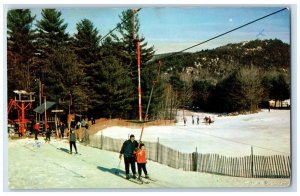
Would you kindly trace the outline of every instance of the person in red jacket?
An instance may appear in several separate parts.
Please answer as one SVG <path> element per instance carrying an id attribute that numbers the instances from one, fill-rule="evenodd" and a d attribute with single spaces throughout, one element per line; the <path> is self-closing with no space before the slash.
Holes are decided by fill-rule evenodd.
<path id="1" fill-rule="evenodd" d="M 149 178 L 146 167 L 147 160 L 146 159 L 146 154 L 145 145 L 142 143 L 141 143 L 139 148 L 134 152 L 136 154 L 136 158 L 138 169 L 138 179 L 142 178 L 141 177 L 142 169 L 145 175 L 145 178 Z"/>
<path id="2" fill-rule="evenodd" d="M 39 133 L 40 129 L 39 124 L 40 123 L 36 122 L 33 128 L 34 128 L 35 138 L 35 140 L 38 140 L 38 137 L 37 137 Z"/>

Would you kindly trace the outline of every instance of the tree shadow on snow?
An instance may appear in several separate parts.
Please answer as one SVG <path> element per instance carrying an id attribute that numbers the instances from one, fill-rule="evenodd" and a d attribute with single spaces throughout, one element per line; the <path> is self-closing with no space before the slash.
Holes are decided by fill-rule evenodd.
<path id="1" fill-rule="evenodd" d="M 121 170 L 118 168 L 107 168 L 99 166 L 97 166 L 97 170 L 98 169 L 104 172 L 108 172 L 114 174 L 121 174 L 125 175 L 125 171 Z"/>

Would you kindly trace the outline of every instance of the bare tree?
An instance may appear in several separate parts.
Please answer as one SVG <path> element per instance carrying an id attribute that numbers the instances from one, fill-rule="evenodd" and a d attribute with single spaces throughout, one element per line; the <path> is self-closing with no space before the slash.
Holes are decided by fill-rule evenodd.
<path id="1" fill-rule="evenodd" d="M 259 76 L 260 74 L 258 68 L 251 67 L 250 69 L 248 68 L 244 68 L 240 69 L 239 74 L 239 78 L 241 85 L 241 93 L 244 97 L 244 101 L 241 102 L 245 104 L 245 109 L 250 109 L 251 113 L 256 111 L 258 107 L 258 103 L 261 99 L 263 94 L 263 88 L 261 85 L 260 77 Z"/>

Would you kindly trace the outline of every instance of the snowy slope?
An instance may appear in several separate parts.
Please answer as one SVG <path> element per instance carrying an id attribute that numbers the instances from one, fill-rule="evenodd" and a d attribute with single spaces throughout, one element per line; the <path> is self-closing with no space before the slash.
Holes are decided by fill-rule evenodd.
<path id="1" fill-rule="evenodd" d="M 192 172 L 187 172 L 171 168 L 154 162 L 148 161 L 147 168 L 151 177 L 159 180 L 154 183 L 139 185 L 135 184 L 119 177 L 114 174 L 115 168 L 117 168 L 119 161 L 117 153 L 105 151 L 77 144 L 80 155 L 68 154 L 69 147 L 67 140 L 58 140 L 52 139 L 50 144 L 45 142 L 39 137 L 40 147 L 36 145 L 35 141 L 32 139 L 8 140 L 8 176 L 9 188 L 14 190 L 17 189 L 93 189 L 100 190 L 104 189 L 145 188 L 149 189 L 156 188 L 164 189 L 167 188 L 205 188 L 228 187 L 289 187 L 290 179 L 252 179 L 232 177 Z M 120 168 L 124 170 L 123 161 Z"/>
<path id="2" fill-rule="evenodd" d="M 248 156 L 251 152 L 251 146 L 253 146 L 254 155 L 290 155 L 290 136 L 291 132 L 290 127 L 290 110 L 271 110 L 271 113 L 267 110 L 262 110 L 262 112 L 253 114 L 234 116 L 223 116 L 219 117 L 215 114 L 199 113 L 185 112 L 188 121 L 186 126 L 184 126 L 182 116 L 178 116 L 178 123 L 174 126 L 159 126 L 145 127 L 142 140 L 156 142 L 159 137 L 159 142 L 174 149 L 184 152 L 190 153 L 195 151 L 196 147 L 199 153 L 215 153 L 230 156 Z M 115 138 L 126 139 L 129 134 L 135 134 L 137 140 L 140 136 L 141 132 L 141 128 L 137 129 L 131 129 L 124 127 L 110 127 L 103 130 L 102 135 Z M 203 123 L 204 116 L 212 116 L 216 121 L 210 125 Z M 200 122 L 197 126 L 196 119 L 198 115 L 200 118 Z M 193 126 L 192 122 L 192 115 L 194 115 L 195 123 Z M 179 115 L 183 115 L 180 111 Z M 96 133 L 101 135 L 101 132 Z"/>

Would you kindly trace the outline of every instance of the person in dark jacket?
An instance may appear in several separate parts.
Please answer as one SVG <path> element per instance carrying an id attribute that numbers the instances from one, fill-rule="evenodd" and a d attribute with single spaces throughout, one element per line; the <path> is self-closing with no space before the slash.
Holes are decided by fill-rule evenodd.
<path id="1" fill-rule="evenodd" d="M 45 142 L 46 144 L 47 140 L 49 144 L 50 143 L 51 131 L 49 128 L 50 128 L 48 124 L 46 125 L 44 125 L 45 135 L 46 135 Z"/>
<path id="2" fill-rule="evenodd" d="M 61 121 L 59 126 L 61 137 L 63 140 L 64 136 L 64 132 L 65 128 L 66 128 L 64 123 L 62 122 Z"/>
<path id="3" fill-rule="evenodd" d="M 134 152 L 135 150 L 138 146 L 138 142 L 136 140 L 135 142 L 135 137 L 134 135 L 130 135 L 130 139 L 125 141 L 122 146 L 119 157 L 121 160 L 122 156 L 123 155 L 124 155 L 124 159 L 126 174 L 126 178 L 129 179 L 129 165 L 131 165 L 131 170 L 133 174 L 133 177 L 135 180 L 136 176 L 136 170 L 135 163 L 136 161 Z"/>
<path id="4" fill-rule="evenodd" d="M 76 144 L 76 136 L 73 129 L 71 127 L 69 137 L 70 150 L 69 153 L 72 154 L 72 144 L 74 146 L 75 150 L 75 154 L 78 154 Z"/>

